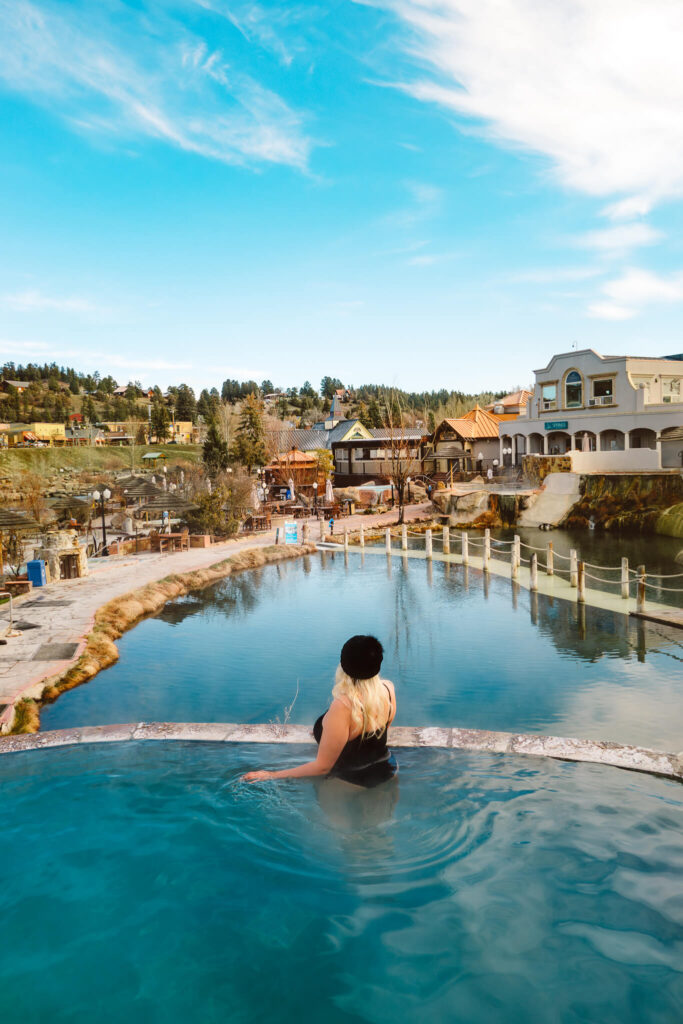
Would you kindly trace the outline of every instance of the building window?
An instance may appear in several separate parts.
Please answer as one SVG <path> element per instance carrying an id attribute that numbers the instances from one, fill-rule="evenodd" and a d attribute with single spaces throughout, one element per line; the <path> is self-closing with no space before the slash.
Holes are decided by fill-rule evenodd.
<path id="1" fill-rule="evenodd" d="M 608 399 L 613 399 L 613 378 L 608 378 L 593 381 L 593 394 L 595 398 Z"/>
<path id="2" fill-rule="evenodd" d="M 581 376 L 577 371 L 571 371 L 567 376 L 565 383 L 565 404 L 566 408 L 582 407 L 583 403 L 583 384 Z"/>
<path id="3" fill-rule="evenodd" d="M 549 384 L 543 384 L 541 388 L 542 406 L 544 410 L 555 408 L 557 399 L 557 386 L 554 382 Z"/>

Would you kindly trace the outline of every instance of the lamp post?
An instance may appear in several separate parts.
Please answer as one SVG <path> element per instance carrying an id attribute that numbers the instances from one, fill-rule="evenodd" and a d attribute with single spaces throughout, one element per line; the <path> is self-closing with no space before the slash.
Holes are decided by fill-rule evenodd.
<path id="1" fill-rule="evenodd" d="M 412 503 L 411 502 L 411 493 L 410 488 L 411 478 L 409 475 L 406 479 L 407 488 L 408 492 L 408 504 Z"/>
<path id="2" fill-rule="evenodd" d="M 314 481 L 312 487 L 313 485 L 314 497 L 314 510 L 317 511 L 317 502 L 318 482 Z"/>
<path id="3" fill-rule="evenodd" d="M 102 555 L 107 557 L 109 553 L 107 545 L 106 527 L 104 506 L 106 501 L 111 497 L 110 489 L 106 488 L 101 493 L 98 489 L 92 492 L 92 496 L 96 503 L 100 501 L 100 506 L 102 522 L 103 544 Z"/>

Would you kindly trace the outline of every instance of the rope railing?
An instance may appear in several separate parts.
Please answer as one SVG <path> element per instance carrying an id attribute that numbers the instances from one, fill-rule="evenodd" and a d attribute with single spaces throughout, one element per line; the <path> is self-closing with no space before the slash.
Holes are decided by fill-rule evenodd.
<path id="1" fill-rule="evenodd" d="M 517 580 L 520 566 L 528 567 L 528 587 L 533 592 L 539 589 L 539 572 L 551 577 L 557 574 L 575 590 L 578 603 L 586 603 L 586 580 L 599 584 L 601 588 L 619 587 L 621 599 L 628 600 L 632 595 L 632 583 L 636 586 L 636 612 L 644 613 L 646 590 L 664 593 L 683 594 L 683 587 L 662 586 L 661 580 L 683 579 L 683 573 L 667 574 L 646 573 L 644 564 L 632 569 L 624 557 L 619 566 L 607 566 L 579 559 L 578 552 L 574 549 L 567 555 L 554 549 L 552 540 L 544 547 L 528 544 L 517 535 L 511 540 L 492 538 L 489 529 L 484 530 L 483 536 L 472 537 L 466 530 L 454 531 L 448 525 L 436 530 L 428 527 L 425 531 L 409 530 L 405 523 L 401 528 L 400 542 L 403 553 L 408 549 L 408 537 L 423 539 L 426 558 L 432 560 L 432 543 L 441 541 L 440 557 L 448 558 L 451 552 L 451 543 L 460 539 L 462 565 L 469 565 L 470 545 L 481 550 L 474 556 L 485 573 L 491 572 L 491 556 L 493 547 L 494 565 L 509 564 L 511 580 Z M 384 530 L 386 552 L 389 557 L 393 554 L 391 528 Z M 570 564 L 564 567 L 555 567 L 556 558 Z M 348 550 L 348 533 L 344 530 L 344 549 Z M 601 574 L 619 572 L 619 578 L 610 578 Z M 522 547 L 532 553 L 528 559 L 521 552 Z M 538 558 L 539 552 L 546 556 L 542 563 Z M 501 559 L 507 554 L 509 559 L 501 563 Z M 361 548 L 364 543 L 361 529 Z"/>

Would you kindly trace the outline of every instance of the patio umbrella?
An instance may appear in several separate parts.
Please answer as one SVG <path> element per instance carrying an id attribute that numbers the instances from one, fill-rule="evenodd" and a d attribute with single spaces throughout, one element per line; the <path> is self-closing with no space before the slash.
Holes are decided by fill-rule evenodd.
<path id="1" fill-rule="evenodd" d="M 293 478 L 290 476 L 288 483 L 288 488 L 291 496 L 291 500 L 295 500 L 296 496 L 295 491 Z"/>
<path id="2" fill-rule="evenodd" d="M 325 489 L 325 500 L 327 504 L 332 504 L 334 500 L 332 482 L 329 477 L 326 482 Z"/>
<path id="3" fill-rule="evenodd" d="M 252 507 L 256 509 L 260 507 L 260 502 L 257 490 L 256 485 L 253 485 L 251 492 L 251 503 Z"/>
<path id="4" fill-rule="evenodd" d="M 582 452 L 590 452 L 591 448 L 590 443 L 590 438 L 587 432 L 584 432 L 582 439 L 582 449 L 581 447 Z"/>

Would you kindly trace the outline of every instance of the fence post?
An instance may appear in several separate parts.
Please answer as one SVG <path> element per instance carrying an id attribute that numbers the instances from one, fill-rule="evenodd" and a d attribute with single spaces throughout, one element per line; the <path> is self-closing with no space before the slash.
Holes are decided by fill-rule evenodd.
<path id="1" fill-rule="evenodd" d="M 577 600 L 581 603 L 585 603 L 585 564 L 583 560 L 579 560 L 577 566 Z"/>
<path id="2" fill-rule="evenodd" d="M 645 611 L 645 593 L 646 589 L 645 585 L 646 575 L 645 565 L 640 565 L 637 570 L 638 576 L 637 601 L 636 610 L 641 613 Z"/>
<path id="3" fill-rule="evenodd" d="M 531 553 L 530 566 L 530 591 L 534 592 L 538 590 L 538 571 L 537 556 L 536 552 Z"/>
<path id="4" fill-rule="evenodd" d="M 548 542 L 546 556 L 547 560 L 546 569 L 546 574 L 549 576 L 554 576 L 553 546 L 552 542 Z"/>
<path id="5" fill-rule="evenodd" d="M 518 579 L 519 570 L 521 562 L 521 540 L 519 535 L 514 535 L 513 544 L 511 555 L 511 578 Z"/>
<path id="6" fill-rule="evenodd" d="M 490 529 L 486 528 L 484 532 L 483 564 L 483 569 L 485 572 L 489 572 L 490 552 Z"/>
<path id="7" fill-rule="evenodd" d="M 466 531 L 461 532 L 462 552 L 462 565 L 468 565 L 469 561 L 468 548 L 468 535 Z"/>
<path id="8" fill-rule="evenodd" d="M 401 531 L 401 549 L 405 551 L 408 549 L 408 532 L 407 525 L 403 523 Z"/>
<path id="9" fill-rule="evenodd" d="M 432 559 L 432 530 L 427 528 L 425 535 L 425 549 L 426 557 L 428 560 Z"/>
<path id="10" fill-rule="evenodd" d="M 309 540 L 309 525 L 307 522 L 303 524 L 302 531 L 302 540 L 304 544 L 307 544 Z"/>
<path id="11" fill-rule="evenodd" d="M 450 552 L 450 544 L 449 529 L 448 525 L 443 527 L 442 543 L 443 553 L 448 555 Z"/>
<path id="12" fill-rule="evenodd" d="M 320 535 L 319 538 L 322 542 L 325 538 L 325 522 L 323 516 L 319 521 L 319 533 Z"/>
<path id="13" fill-rule="evenodd" d="M 343 538 L 343 542 L 344 550 L 348 552 L 348 530 L 345 526 L 344 531 Z"/>
<path id="14" fill-rule="evenodd" d="M 391 545 L 391 533 L 390 528 L 385 528 L 385 548 L 387 555 L 391 555 L 392 550 Z"/>
<path id="15" fill-rule="evenodd" d="M 629 599 L 629 565 L 628 558 L 622 556 L 621 563 L 621 595 L 622 599 Z"/>
<path id="16" fill-rule="evenodd" d="M 570 587 L 578 587 L 578 574 L 577 553 L 575 549 L 570 549 Z"/>

